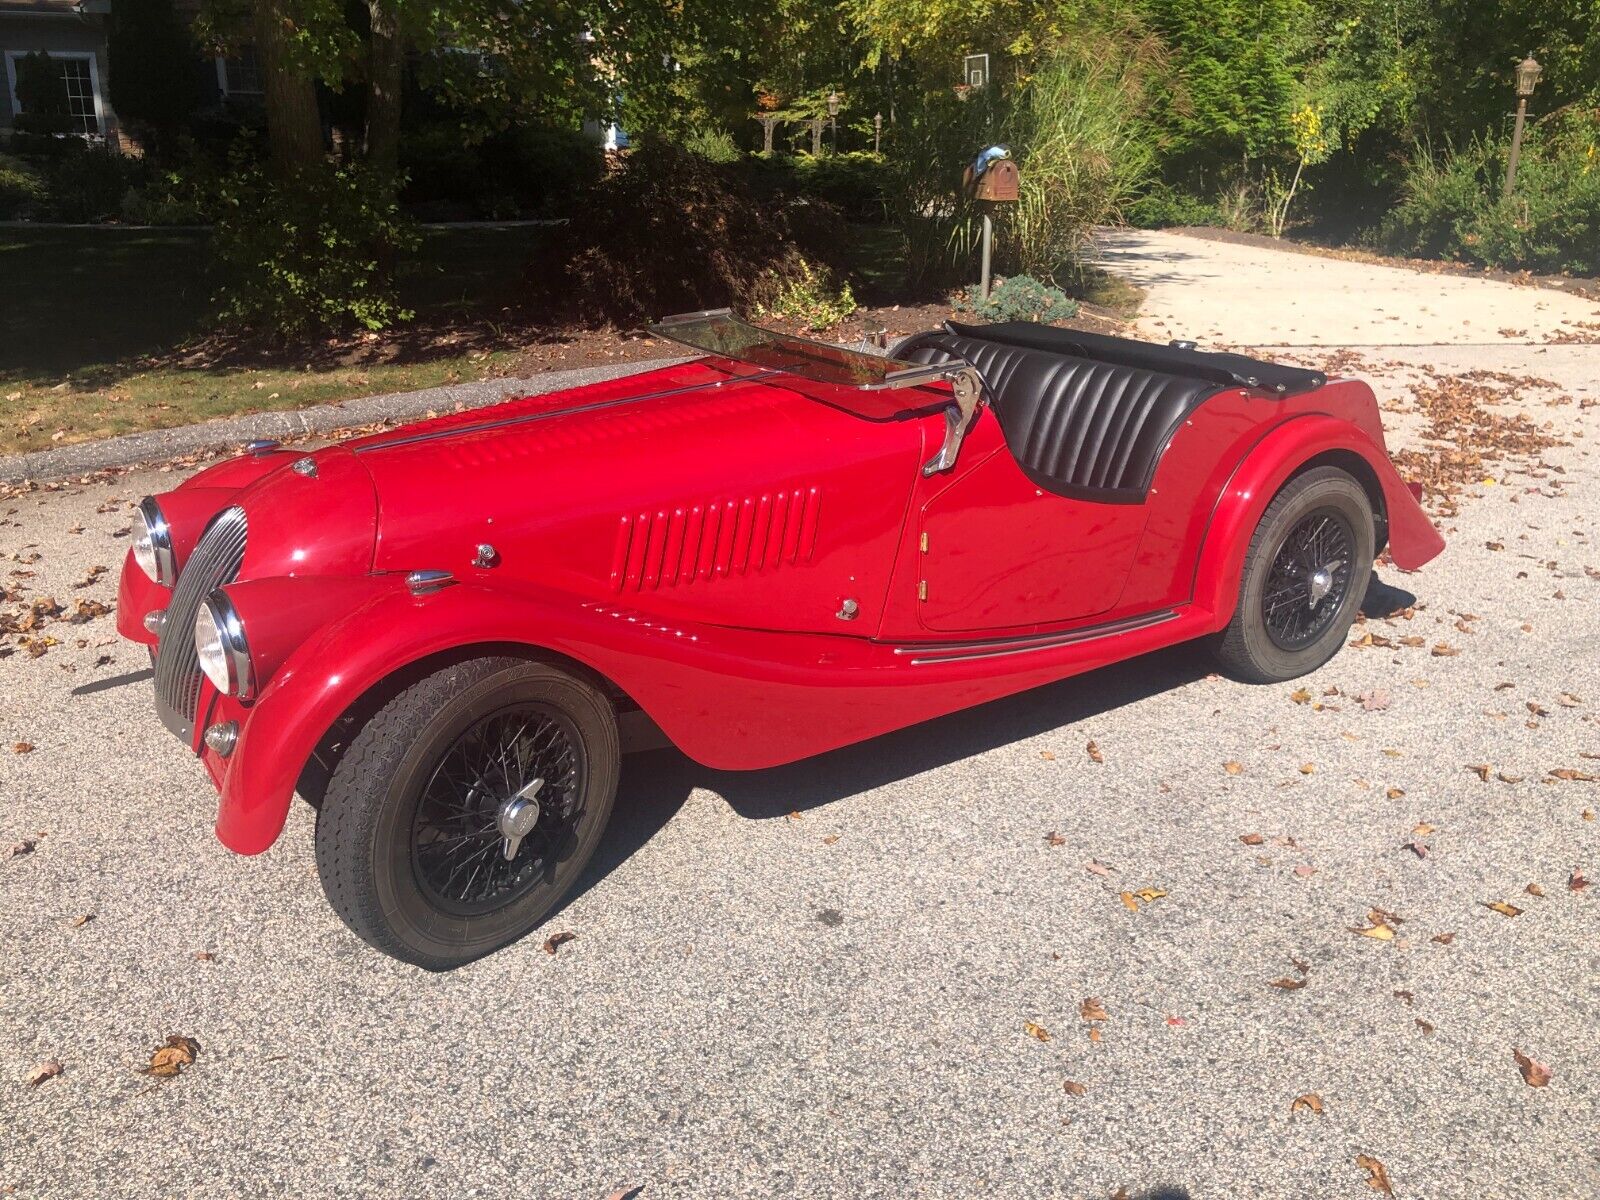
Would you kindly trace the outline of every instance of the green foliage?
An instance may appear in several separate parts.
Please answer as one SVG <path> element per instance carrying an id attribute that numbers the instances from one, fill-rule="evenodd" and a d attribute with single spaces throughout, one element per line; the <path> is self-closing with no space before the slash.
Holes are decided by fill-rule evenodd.
<path id="1" fill-rule="evenodd" d="M 601 177 L 604 156 L 596 142 L 577 131 L 520 126 L 477 140 L 458 121 L 437 119 L 409 130 L 401 142 L 401 167 L 407 178 L 400 195 L 421 216 L 444 219 L 467 218 L 499 220 L 522 217 L 558 215 Z"/>
<path id="2" fill-rule="evenodd" d="M 728 133 L 720 129 L 702 126 L 693 130 L 680 141 L 681 147 L 687 152 L 714 163 L 727 164 L 737 162 L 744 156 Z"/>
<path id="3" fill-rule="evenodd" d="M 20 159 L 0 153 L 0 220 L 33 219 L 44 209 L 48 198 L 48 191 L 45 180 L 32 166 Z"/>
<path id="4" fill-rule="evenodd" d="M 840 154 L 757 157 L 752 160 L 755 173 L 771 185 L 799 195 L 814 197 L 836 208 L 850 220 L 871 222 L 884 220 L 890 167 L 883 156 L 863 151 Z"/>
<path id="5" fill-rule="evenodd" d="M 110 102 L 122 121 L 160 131 L 175 131 L 200 106 L 202 62 L 188 22 L 177 15 L 172 0 L 119 0 L 111 8 L 107 29 L 108 86 Z"/>
<path id="6" fill-rule="evenodd" d="M 1016 275 L 993 282 L 989 298 L 984 299 L 975 287 L 953 297 L 956 308 L 992 322 L 1027 321 L 1050 323 L 1071 318 L 1079 312 L 1079 305 L 1058 288 L 1025 275 Z"/>
<path id="7" fill-rule="evenodd" d="M 1600 271 L 1600 114 L 1575 114 L 1532 130 L 1524 145 L 1513 196 L 1501 197 L 1507 150 L 1506 139 L 1480 139 L 1437 156 L 1419 146 L 1406 177 L 1403 198 L 1382 233 L 1388 247 L 1404 253 L 1456 259 L 1493 267 L 1593 274 Z"/>
<path id="8" fill-rule="evenodd" d="M 661 139 L 647 139 L 590 192 L 567 224 L 550 232 L 528 273 L 531 295 L 554 313 L 592 325 L 634 326 L 673 312 L 725 306 L 751 307 L 774 303 L 784 285 L 807 279 L 819 264 L 829 264 L 843 241 L 842 224 L 830 209 L 813 201 L 793 204 L 780 193 L 764 194 L 751 187 L 747 175 L 734 166 L 712 163 Z"/>
<path id="9" fill-rule="evenodd" d="M 68 223 L 92 223 L 115 219 L 121 214 L 124 195 L 152 173 L 144 162 L 120 154 L 106 146 L 88 146 L 78 139 L 62 139 L 51 156 L 43 161 L 43 170 L 49 186 L 48 219 Z"/>
<path id="10" fill-rule="evenodd" d="M 1136 227 L 1150 229 L 1177 226 L 1205 226 L 1218 224 L 1221 220 L 1218 207 L 1215 203 L 1159 181 L 1126 207 L 1124 215 L 1128 223 Z"/>
<path id="11" fill-rule="evenodd" d="M 826 267 L 814 265 L 802 255 L 787 272 L 780 273 L 774 281 L 776 291 L 769 300 L 757 306 L 757 312 L 803 323 L 810 330 L 830 329 L 852 314 L 858 306 L 850 284 L 837 282 L 833 272 Z"/>
<path id="12" fill-rule="evenodd" d="M 289 181 L 268 180 L 260 166 L 240 155 L 220 189 L 213 250 L 224 277 L 218 298 L 225 323 L 292 340 L 318 332 L 360 328 L 378 330 L 412 316 L 396 302 L 388 266 L 394 255 L 417 246 L 416 231 L 399 214 L 390 180 L 379 178 L 363 166 L 327 165 L 300 173 Z"/>

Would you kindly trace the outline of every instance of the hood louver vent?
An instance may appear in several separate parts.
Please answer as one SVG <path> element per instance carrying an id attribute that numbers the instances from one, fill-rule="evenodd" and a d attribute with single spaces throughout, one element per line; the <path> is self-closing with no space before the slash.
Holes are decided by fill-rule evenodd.
<path id="1" fill-rule="evenodd" d="M 819 488 L 798 488 L 735 500 L 721 501 L 621 516 L 610 578 L 614 591 L 644 591 L 763 571 L 810 560 L 815 547 L 820 500 Z"/>

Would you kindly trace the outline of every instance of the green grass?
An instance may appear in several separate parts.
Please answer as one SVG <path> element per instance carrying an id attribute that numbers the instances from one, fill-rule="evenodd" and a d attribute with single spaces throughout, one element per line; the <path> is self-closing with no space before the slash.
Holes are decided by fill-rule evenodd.
<path id="1" fill-rule="evenodd" d="M 531 227 L 425 230 L 420 252 L 401 270 L 401 301 L 418 313 L 415 327 L 335 355 L 323 347 L 259 355 L 259 360 L 229 356 L 224 366 L 212 365 L 213 348 L 200 346 L 193 356 L 173 353 L 209 332 L 213 308 L 207 232 L 44 228 L 0 228 L 0 277 L 6 281 L 6 302 L 0 306 L 0 454 L 252 411 L 303 407 L 384 392 L 415 389 L 502 373 L 515 355 L 494 348 L 496 329 L 520 319 L 516 311 L 524 266 L 542 229 Z M 461 329 L 459 338 L 438 334 Z"/>

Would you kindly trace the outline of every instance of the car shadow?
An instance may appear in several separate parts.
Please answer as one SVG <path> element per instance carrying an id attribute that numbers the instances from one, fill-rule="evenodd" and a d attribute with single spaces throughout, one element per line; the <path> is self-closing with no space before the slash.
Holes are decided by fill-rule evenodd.
<path id="1" fill-rule="evenodd" d="M 935 719 L 792 764 L 759 771 L 720 771 L 697 764 L 673 748 L 626 755 L 610 824 L 592 860 L 551 918 L 607 877 L 648 843 L 675 815 L 697 787 L 719 794 L 738 815 L 749 820 L 769 820 L 814 810 L 850 796 L 951 765 L 955 762 L 1135 703 L 1205 677 L 1215 669 L 1201 642 L 1189 642 Z M 1415 604 L 1415 595 L 1386 583 L 1373 573 L 1360 610 L 1368 617 L 1382 618 Z"/>
<path id="2" fill-rule="evenodd" d="M 1199 647 L 1191 643 L 1163 650 L 939 718 L 786 766 L 756 771 L 719 771 L 697 764 L 673 748 L 626 756 L 610 825 L 593 859 L 551 918 L 636 854 L 678 811 L 697 787 L 718 793 L 740 817 L 751 820 L 770 820 L 817 809 L 844 798 L 949 765 L 957 761 L 1140 701 L 1206 676 L 1214 667 Z"/>

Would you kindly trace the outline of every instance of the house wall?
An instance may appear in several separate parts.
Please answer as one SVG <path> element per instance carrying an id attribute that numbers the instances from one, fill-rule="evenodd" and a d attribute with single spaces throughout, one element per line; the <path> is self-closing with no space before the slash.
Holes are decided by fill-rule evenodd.
<path id="1" fill-rule="evenodd" d="M 14 123 L 13 72 L 6 66 L 10 55 L 42 50 L 48 53 L 86 53 L 93 56 L 102 120 L 102 132 L 114 136 L 116 124 L 106 93 L 108 78 L 103 24 L 98 19 L 56 16 L 45 17 L 0 11 L 0 129 L 10 129 Z"/>

